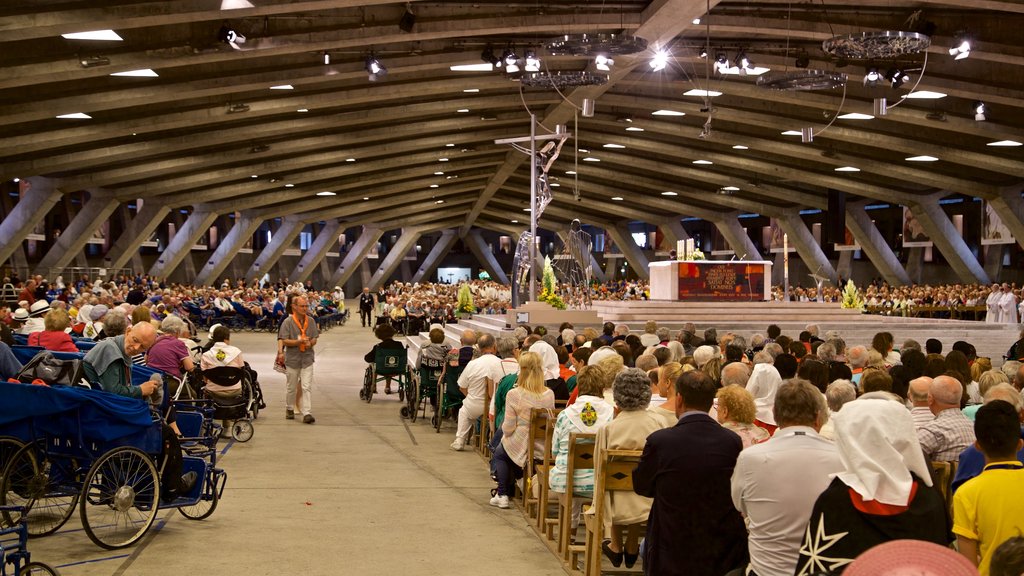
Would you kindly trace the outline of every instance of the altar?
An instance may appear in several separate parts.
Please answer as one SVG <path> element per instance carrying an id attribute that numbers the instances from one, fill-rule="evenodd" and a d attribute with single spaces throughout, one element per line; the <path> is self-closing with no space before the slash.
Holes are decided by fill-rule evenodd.
<path id="1" fill-rule="evenodd" d="M 771 301 L 771 261 L 721 261 L 699 260 L 696 261 L 662 261 L 650 263 L 650 296 L 652 300 L 729 301 Z"/>

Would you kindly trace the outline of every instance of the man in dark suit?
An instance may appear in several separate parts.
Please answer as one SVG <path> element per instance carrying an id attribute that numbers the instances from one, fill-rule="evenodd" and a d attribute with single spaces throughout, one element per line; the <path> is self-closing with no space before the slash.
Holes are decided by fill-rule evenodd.
<path id="1" fill-rule="evenodd" d="M 644 572 L 649 575 L 666 576 L 720 576 L 747 563 L 746 532 L 742 518 L 731 502 L 730 481 L 742 444 L 738 435 L 722 427 L 708 415 L 716 393 L 715 385 L 704 372 L 692 371 L 680 376 L 676 383 L 675 411 L 680 421 L 673 427 L 652 433 L 647 440 L 640 463 L 633 473 L 634 490 L 637 494 L 654 499 L 649 518 L 645 543 Z"/>

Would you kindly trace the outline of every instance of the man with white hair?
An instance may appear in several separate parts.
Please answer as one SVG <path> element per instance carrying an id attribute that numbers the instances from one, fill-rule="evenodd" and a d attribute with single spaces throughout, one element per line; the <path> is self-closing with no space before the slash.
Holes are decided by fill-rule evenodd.
<path id="1" fill-rule="evenodd" d="M 620 323 L 615 325 L 613 333 L 613 341 L 623 340 L 629 335 L 630 331 L 628 325 Z"/>
<path id="2" fill-rule="evenodd" d="M 864 346 L 859 345 L 850 348 L 847 355 L 852 374 L 851 382 L 860 389 L 860 380 L 865 366 L 868 360 L 868 349 Z"/>
<path id="3" fill-rule="evenodd" d="M 1002 293 L 999 300 L 1000 317 L 1000 323 L 1014 325 L 1018 324 L 1017 311 L 1017 297 L 1015 296 L 1008 283 L 1002 283 Z"/>
<path id="4" fill-rule="evenodd" d="M 915 426 L 918 430 L 935 419 L 935 415 L 931 411 L 929 404 L 929 392 L 933 379 L 929 377 L 923 376 L 909 381 L 908 398 L 912 404 L 911 413 Z"/>
<path id="5" fill-rule="evenodd" d="M 749 366 L 742 362 L 731 362 L 723 367 L 721 373 L 721 381 L 723 387 L 734 384 L 739 386 L 745 388 L 751 374 L 751 370 Z"/>
<path id="6" fill-rule="evenodd" d="M 917 432 L 921 447 L 926 457 L 933 461 L 956 461 L 961 453 L 976 440 L 973 424 L 960 410 L 960 404 L 963 388 L 960 382 L 949 376 L 939 376 L 934 379 L 929 387 L 928 402 L 931 412 L 935 415 L 935 419 L 920 427 Z"/>

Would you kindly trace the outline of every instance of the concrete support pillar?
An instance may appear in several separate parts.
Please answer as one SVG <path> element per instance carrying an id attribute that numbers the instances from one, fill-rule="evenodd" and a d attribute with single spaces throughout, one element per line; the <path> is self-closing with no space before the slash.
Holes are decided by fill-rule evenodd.
<path id="1" fill-rule="evenodd" d="M 595 279 L 599 282 L 603 283 L 607 281 L 607 276 L 601 268 L 594 257 L 591 246 L 591 249 L 588 253 L 590 272 L 591 278 Z M 563 243 L 564 244 L 568 244 L 568 233 L 564 231 L 561 231 L 556 233 Z"/>
<path id="2" fill-rule="evenodd" d="M 836 272 L 819 245 L 815 240 L 810 230 L 802 220 L 798 214 L 787 214 L 778 219 L 779 224 L 787 235 L 789 242 L 794 245 L 801 259 L 810 273 L 828 278 L 831 282 L 835 283 L 837 279 Z M 806 284 L 809 279 L 802 278 L 794 279 L 791 275 L 791 280 L 796 280 L 793 284 Z"/>
<path id="3" fill-rule="evenodd" d="M 889 285 L 904 285 L 910 283 L 909 276 L 888 244 L 876 227 L 865 210 L 865 203 L 847 203 L 846 225 L 866 255 Z"/>
<path id="4" fill-rule="evenodd" d="M 736 215 L 730 215 L 717 220 L 713 220 L 712 222 L 723 236 L 736 255 L 737 259 L 744 260 L 762 260 L 763 258 L 744 229 L 741 225 Z"/>
<path id="5" fill-rule="evenodd" d="M 616 259 L 606 258 L 605 268 L 604 270 L 606 281 L 615 281 L 617 274 Z"/>
<path id="6" fill-rule="evenodd" d="M 362 231 L 350 250 L 343 259 L 341 264 L 331 277 L 329 285 L 344 285 L 356 270 L 358 266 L 366 266 L 368 271 L 368 264 L 366 256 L 379 241 L 385 231 L 377 227 L 367 225 L 362 227 Z M 369 276 L 367 276 L 360 286 L 367 286 L 369 282 Z"/>
<path id="7" fill-rule="evenodd" d="M 59 269 L 67 267 L 84 248 L 98 224 L 104 222 L 115 211 L 119 204 L 118 200 L 107 192 L 91 193 L 89 199 L 71 221 L 51 248 L 38 264 L 38 270 L 45 275 L 47 269 Z"/>
<path id="8" fill-rule="evenodd" d="M 956 229 L 952 222 L 939 205 L 939 194 L 917 202 L 910 206 L 911 211 L 925 230 L 934 244 L 941 252 L 963 283 L 976 283 L 987 284 L 991 281 L 985 270 Z"/>
<path id="9" fill-rule="evenodd" d="M 612 238 L 621 250 L 627 261 L 635 270 L 639 278 L 644 279 L 649 279 L 649 261 L 640 248 L 633 239 L 631 234 L 626 226 L 622 224 L 616 224 L 608 227 L 606 231 Z"/>
<path id="10" fill-rule="evenodd" d="M 167 247 L 150 269 L 149 275 L 164 279 L 174 272 L 186 257 L 191 257 L 191 249 L 198 239 L 207 231 L 217 218 L 218 215 L 214 212 L 204 210 L 202 207 L 197 207 L 170 241 Z"/>
<path id="11" fill-rule="evenodd" d="M 363 287 L 369 287 L 373 272 L 370 265 L 369 260 L 365 259 L 360 262 L 358 269 L 360 274 L 360 285 Z"/>
<path id="12" fill-rule="evenodd" d="M 107 254 L 107 258 L 111 261 L 111 268 L 121 268 L 126 266 L 133 256 L 138 254 L 138 248 L 142 242 L 146 241 L 163 221 L 170 211 L 169 207 L 158 203 L 152 200 L 147 200 L 126 227 Z"/>
<path id="13" fill-rule="evenodd" d="M 247 271 L 246 277 L 262 277 L 265 273 L 269 273 L 292 242 L 299 235 L 305 224 L 292 216 L 287 216 L 282 219 L 281 226 L 272 234 L 271 241 L 261 252 Z"/>
<path id="14" fill-rule="evenodd" d="M 56 187 L 56 183 L 51 179 L 39 177 L 31 177 L 22 180 L 19 184 L 22 193 L 18 202 L 7 216 L 0 224 L 0 263 L 7 261 L 17 249 L 21 247 L 22 242 L 46 216 L 51 209 L 61 198 L 61 191 Z"/>
<path id="15" fill-rule="evenodd" d="M 986 272 L 994 282 L 999 282 L 1001 274 L 1004 251 L 1012 245 L 1007 244 L 990 245 L 982 246 L 982 250 L 984 257 L 984 267 Z"/>
<path id="16" fill-rule="evenodd" d="M 313 272 L 319 264 L 326 256 L 327 252 L 338 242 L 338 231 L 341 225 L 337 218 L 326 222 L 317 235 L 310 247 L 302 257 L 290 277 L 303 283 Z"/>
<path id="17" fill-rule="evenodd" d="M 399 266 L 410 249 L 414 247 L 419 238 L 422 234 L 421 229 L 413 227 L 401 229 L 401 235 L 397 241 L 382 261 L 378 268 L 370 279 L 369 288 L 373 291 L 386 284 Z"/>
<path id="18" fill-rule="evenodd" d="M 412 277 L 412 282 L 416 283 L 430 280 L 442 260 L 451 250 L 458 238 L 457 229 L 449 229 L 443 231 L 440 237 L 426 257 L 423 263 Z"/>
<path id="19" fill-rule="evenodd" d="M 911 247 L 905 249 L 906 257 L 906 262 L 905 267 L 909 281 L 915 284 L 922 284 L 925 247 Z"/>
<path id="20" fill-rule="evenodd" d="M 473 254 L 492 278 L 499 283 L 506 284 L 510 283 L 508 277 L 502 269 L 483 238 L 479 229 L 471 229 L 464 239 Z M 540 284 L 538 276 L 538 286 Z"/>
<path id="21" fill-rule="evenodd" d="M 1024 201 L 1021 196 L 1021 191 L 1019 187 L 1015 187 L 1003 191 L 999 196 L 988 200 L 994 210 L 1020 246 L 1024 248 Z"/>
<path id="22" fill-rule="evenodd" d="M 262 223 L 263 219 L 251 213 L 241 213 L 240 217 L 236 219 L 233 225 L 199 273 L 195 281 L 196 285 L 208 285 L 215 284 L 218 277 L 229 265 L 238 252 L 253 235 Z"/>
<path id="23" fill-rule="evenodd" d="M 666 243 L 669 247 L 669 251 L 676 249 L 678 241 L 690 239 L 690 237 L 680 222 L 678 217 L 673 217 L 656 223 L 661 230 L 665 237 Z"/>
<path id="24" fill-rule="evenodd" d="M 852 250 L 845 250 L 839 252 L 838 260 L 836 268 L 836 272 L 838 277 L 842 278 L 844 282 L 852 278 L 852 266 L 854 251 Z"/>

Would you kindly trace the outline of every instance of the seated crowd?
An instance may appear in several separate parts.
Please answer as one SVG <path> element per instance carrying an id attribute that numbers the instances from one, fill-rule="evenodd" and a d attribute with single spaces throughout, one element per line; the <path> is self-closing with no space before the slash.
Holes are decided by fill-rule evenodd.
<path id="1" fill-rule="evenodd" d="M 893 540 L 927 541 L 977 568 L 984 575 L 1018 575 L 1023 532 L 1024 449 L 1024 358 L 1008 360 L 997 370 L 967 342 L 957 342 L 944 354 L 939 340 L 929 340 L 924 347 L 910 339 L 897 349 L 892 334 L 879 332 L 868 345 L 848 345 L 838 333 L 819 334 L 811 325 L 794 340 L 774 325 L 750 338 L 709 328 L 700 335 L 691 323 L 675 334 L 648 321 L 642 338 L 624 325 L 604 324 L 602 332 L 562 325 L 557 333 L 520 325 L 512 335 L 498 338 L 466 332 L 462 346 L 471 350 L 458 384 L 468 398 L 451 448 L 462 451 L 475 419 L 484 414 L 492 427 L 492 474 L 498 485 L 489 504 L 507 509 L 528 464 L 528 432 L 533 409 L 550 410 L 555 416 L 547 486 L 554 497 L 566 492 L 570 435 L 595 432 L 599 448 L 643 450 L 633 477 L 634 494 L 606 500 L 609 511 L 601 552 L 615 567 L 643 562 L 645 573 L 660 575 L 784 575 L 839 574 L 871 547 Z M 571 482 L 575 496 L 593 499 L 595 470 L 577 470 Z M 572 535 L 585 510 L 576 505 L 569 519 Z M 941 465 L 956 471 L 950 480 L 932 474 Z M 419 357 L 422 364 L 445 353 L 431 348 Z M 1024 351 L 1024 332 L 1013 348 Z M 522 482 L 536 491 L 537 477 Z"/>

